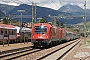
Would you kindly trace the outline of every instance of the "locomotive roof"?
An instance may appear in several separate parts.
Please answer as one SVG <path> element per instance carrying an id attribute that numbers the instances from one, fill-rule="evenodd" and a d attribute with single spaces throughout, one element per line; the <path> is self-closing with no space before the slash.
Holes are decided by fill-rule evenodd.
<path id="1" fill-rule="evenodd" d="M 34 26 L 40 26 L 41 25 L 48 26 L 52 27 L 56 29 L 58 28 L 63 29 L 59 27 L 51 24 L 49 23 L 35 23 Z"/>
<path id="2" fill-rule="evenodd" d="M 36 26 L 43 25 L 52 27 L 52 25 L 48 23 L 37 23 L 33 25 Z"/>

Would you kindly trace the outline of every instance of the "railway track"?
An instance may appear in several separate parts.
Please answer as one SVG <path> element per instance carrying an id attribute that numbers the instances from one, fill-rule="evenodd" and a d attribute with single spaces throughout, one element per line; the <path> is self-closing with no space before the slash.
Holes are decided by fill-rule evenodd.
<path id="1" fill-rule="evenodd" d="M 31 48 L 31 46 L 27 46 L 27 47 L 20 48 L 16 48 L 11 50 L 1 51 L 0 54 L 0 58 L 2 54 L 5 54 L 17 51 L 25 49 L 27 49 Z"/>
<path id="2" fill-rule="evenodd" d="M 29 46 L 29 47 L 20 48 L 11 50 L 1 52 L 0 55 L 0 60 L 10 60 L 18 58 L 22 56 L 23 56 L 36 52 L 41 51 L 41 49 L 33 49 L 33 48 Z"/>
<path id="3" fill-rule="evenodd" d="M 38 60 L 62 60 L 62 56 L 63 58 L 71 49 L 72 51 L 72 47 L 73 48 L 81 41 L 79 40 L 80 41 L 75 41 L 65 46 L 54 51 L 49 53 L 44 56 L 38 58 Z"/>
<path id="4" fill-rule="evenodd" d="M 22 60 L 23 59 L 23 60 L 49 60 L 49 58 L 47 58 L 49 56 L 53 54 L 56 54 L 56 52 L 57 52 L 65 48 L 65 47 L 67 47 L 73 44 L 74 43 L 77 42 L 76 45 L 80 42 L 80 40 L 77 42 L 77 40 L 72 41 L 62 44 L 46 49 L 18 58 L 16 60 L 20 60 L 21 59 Z M 55 59 L 54 60 L 60 59 L 62 57 L 69 51 L 71 48 L 65 52 L 64 52 L 61 55 L 58 55 L 59 57 Z M 59 54 L 62 52 L 59 52 Z M 53 60 L 53 59 L 50 59 L 50 60 Z M 72 49 L 75 45 L 73 46 Z M 46 58 L 47 58 L 47 59 Z"/>
<path id="5" fill-rule="evenodd" d="M 78 41 L 76 40 L 65 43 L 64 44 L 61 44 L 53 47 L 51 47 L 47 49 L 35 49 L 31 47 L 27 47 L 23 49 L 23 48 L 20 48 L 20 49 L 14 49 L 12 52 L 9 51 L 8 53 L 6 52 L 6 53 L 4 52 L 4 53 L 1 53 L 1 55 L 0 55 L 0 60 L 12 60 L 13 58 L 14 60 L 47 60 L 50 59 L 50 57 L 56 55 L 57 56 L 51 59 L 51 60 L 54 59 L 54 60 L 57 60 L 58 59 L 58 60 L 61 59 L 61 57 L 63 57 L 70 50 L 81 41 L 80 40 Z M 70 45 L 75 44 L 73 46 Z M 67 48 L 68 50 L 66 50 Z M 61 52 L 63 52 L 62 54 Z M 59 55 L 57 55 L 59 53 Z M 70 47 L 67 47 L 70 46 Z M 69 48 L 69 49 L 68 49 Z M 63 49 L 64 49 L 64 50 Z M 65 51 L 64 50 L 65 50 Z"/>

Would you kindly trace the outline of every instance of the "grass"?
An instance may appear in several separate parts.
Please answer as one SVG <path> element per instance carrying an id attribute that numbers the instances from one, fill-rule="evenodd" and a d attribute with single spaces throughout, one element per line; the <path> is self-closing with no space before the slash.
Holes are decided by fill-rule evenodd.
<path id="1" fill-rule="evenodd" d="M 86 40 L 86 42 L 90 43 L 90 40 Z"/>
<path id="2" fill-rule="evenodd" d="M 90 45 L 90 39 L 87 39 L 86 42 L 87 45 Z"/>

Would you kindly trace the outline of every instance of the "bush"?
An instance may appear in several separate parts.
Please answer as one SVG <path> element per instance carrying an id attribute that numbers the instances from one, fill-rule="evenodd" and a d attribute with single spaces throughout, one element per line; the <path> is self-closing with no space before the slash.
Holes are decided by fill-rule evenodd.
<path id="1" fill-rule="evenodd" d="M 86 40 L 86 42 L 90 43 L 90 40 Z"/>

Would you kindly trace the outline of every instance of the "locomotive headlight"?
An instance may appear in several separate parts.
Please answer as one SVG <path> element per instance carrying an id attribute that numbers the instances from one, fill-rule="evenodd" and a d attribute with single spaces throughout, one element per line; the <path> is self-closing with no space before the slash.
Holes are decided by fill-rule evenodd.
<path id="1" fill-rule="evenodd" d="M 42 26 L 41 24 L 41 28 L 44 28 L 43 24 Z"/>

